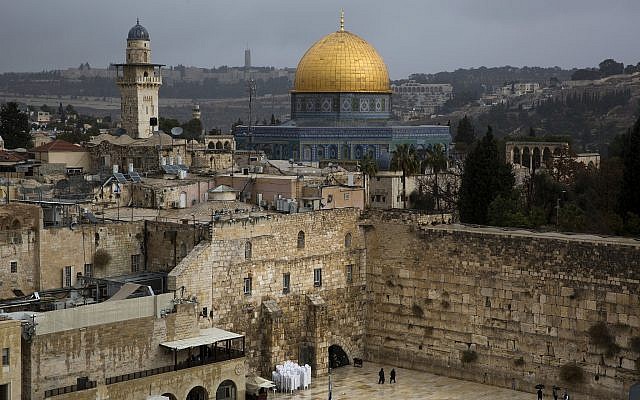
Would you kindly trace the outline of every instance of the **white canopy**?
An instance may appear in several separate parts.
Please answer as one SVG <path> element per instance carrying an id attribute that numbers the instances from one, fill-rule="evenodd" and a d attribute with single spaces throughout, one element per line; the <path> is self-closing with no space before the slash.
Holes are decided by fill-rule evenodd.
<path id="1" fill-rule="evenodd" d="M 217 328 L 210 328 L 206 329 L 201 329 L 198 337 L 189 338 L 167 342 L 160 343 L 161 346 L 176 350 L 180 350 L 197 347 L 201 345 L 205 345 L 226 340 L 234 339 L 243 337 L 243 335 L 238 334 Z"/>
<path id="2" fill-rule="evenodd" d="M 250 393 L 257 394 L 261 388 L 269 389 L 276 386 L 273 382 L 258 376 L 252 375 L 246 376 L 246 390 Z"/>

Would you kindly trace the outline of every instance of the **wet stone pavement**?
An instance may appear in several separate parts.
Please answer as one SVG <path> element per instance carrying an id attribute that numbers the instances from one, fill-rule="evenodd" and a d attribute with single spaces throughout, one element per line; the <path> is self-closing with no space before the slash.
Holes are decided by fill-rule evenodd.
<path id="1" fill-rule="evenodd" d="M 391 399 L 406 400 L 470 400 L 533 400 L 537 398 L 534 393 L 526 393 L 477 383 L 454 379 L 423 372 L 399 368 L 395 368 L 397 375 L 395 384 L 389 384 L 389 374 L 393 366 L 365 362 L 362 368 L 356 368 L 350 365 L 333 370 L 332 375 L 333 390 L 332 395 L 332 400 L 349 399 L 354 400 Z M 319 400 L 328 399 L 328 377 L 313 379 L 311 387 L 306 390 L 297 391 L 292 394 L 284 393 L 269 394 L 269 399 L 289 400 L 300 399 Z M 383 366 L 385 371 L 385 385 L 378 385 L 378 371 Z M 545 395 L 545 399 L 551 399 L 550 395 Z"/>

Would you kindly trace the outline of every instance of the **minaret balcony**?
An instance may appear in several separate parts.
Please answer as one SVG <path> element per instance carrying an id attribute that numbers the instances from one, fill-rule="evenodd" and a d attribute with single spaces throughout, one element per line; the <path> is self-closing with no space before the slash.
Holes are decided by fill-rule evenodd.
<path id="1" fill-rule="evenodd" d="M 116 83 L 125 85 L 129 84 L 133 85 L 134 84 L 141 84 L 162 85 L 162 77 L 139 77 L 133 78 L 123 77 L 119 77 L 116 79 Z"/>

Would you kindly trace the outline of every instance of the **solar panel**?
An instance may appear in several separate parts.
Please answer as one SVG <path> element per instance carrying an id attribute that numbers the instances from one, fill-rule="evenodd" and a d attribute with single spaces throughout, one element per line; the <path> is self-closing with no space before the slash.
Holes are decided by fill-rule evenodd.
<path id="1" fill-rule="evenodd" d="M 137 172 L 133 171 L 129 173 L 129 176 L 132 181 L 136 183 L 138 183 L 142 181 L 140 176 Z"/>
<path id="2" fill-rule="evenodd" d="M 165 172 L 171 174 L 177 174 L 179 170 L 177 166 L 173 165 L 163 165 L 162 167 Z"/>
<path id="3" fill-rule="evenodd" d="M 189 170 L 188 166 L 187 166 L 183 164 L 180 164 L 176 165 L 177 168 L 181 170 L 188 171 L 189 171 Z"/>
<path id="4" fill-rule="evenodd" d="M 116 179 L 119 183 L 126 183 L 127 181 L 124 175 L 124 174 L 117 172 L 113 174 Z"/>

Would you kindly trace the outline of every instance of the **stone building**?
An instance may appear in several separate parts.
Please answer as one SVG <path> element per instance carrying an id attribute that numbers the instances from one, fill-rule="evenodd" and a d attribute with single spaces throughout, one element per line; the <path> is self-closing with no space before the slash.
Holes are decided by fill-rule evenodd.
<path id="1" fill-rule="evenodd" d="M 162 82 L 160 69 L 164 65 L 151 63 L 151 56 L 150 39 L 148 31 L 137 21 L 136 25 L 131 28 L 127 37 L 126 60 L 125 64 L 114 64 L 116 71 L 116 80 L 121 92 L 121 112 L 122 126 L 128 135 L 137 139 L 150 137 L 153 133 L 150 121 L 154 117 L 156 125 L 159 111 L 158 92 Z"/>
<path id="2" fill-rule="evenodd" d="M 17 326 L 11 336 L 0 335 L 0 344 L 5 345 L 3 339 L 9 337 L 14 339 L 11 371 L 20 371 L 20 352 L 22 349 L 22 399 L 39 400 L 54 397 L 61 400 L 126 399 L 146 399 L 153 395 L 176 399 L 195 400 L 213 398 L 218 390 L 226 391 L 231 399 L 243 399 L 245 390 L 244 339 L 241 335 L 215 328 L 198 329 L 196 308 L 193 301 L 177 298 L 170 293 L 119 300 L 110 300 L 95 304 L 45 312 L 7 313 L 8 317 L 22 321 L 22 331 L 18 321 L 10 321 Z M 20 394 L 20 385 L 11 391 Z M 21 331 L 24 337 L 21 350 L 20 341 Z M 4 328 L 6 322 L 0 322 L 0 330 Z M 0 383 L 5 378 L 0 370 Z"/>
<path id="3" fill-rule="evenodd" d="M 21 355 L 21 323 L 18 321 L 6 320 L 0 317 L 0 377 L 0 399 L 7 400 L 21 400 L 22 378 Z"/>
<path id="4" fill-rule="evenodd" d="M 188 295 L 197 297 L 201 310 L 201 327 L 213 326 L 244 333 L 247 337 L 248 368 L 268 377 L 276 364 L 289 359 L 310 364 L 316 375 L 326 375 L 331 357 L 344 360 L 362 356 L 365 313 L 365 252 L 362 231 L 358 226 L 359 211 L 351 208 L 303 214 L 266 216 L 216 223 L 213 227 L 213 236 L 211 242 L 202 242 L 169 273 L 169 289 L 184 287 Z"/>

